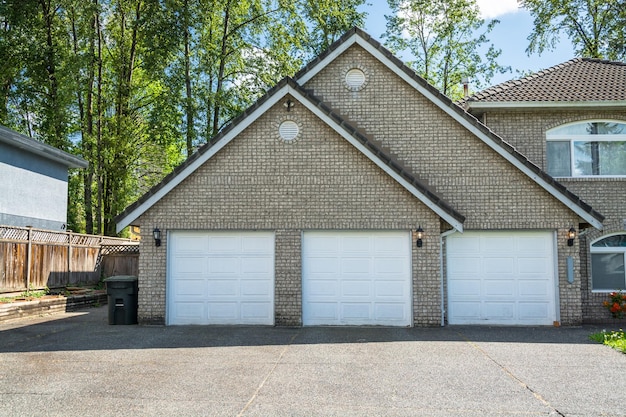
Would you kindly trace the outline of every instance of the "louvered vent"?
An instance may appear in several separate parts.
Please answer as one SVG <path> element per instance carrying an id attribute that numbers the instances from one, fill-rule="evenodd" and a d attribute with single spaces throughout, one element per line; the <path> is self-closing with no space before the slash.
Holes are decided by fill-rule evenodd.
<path id="1" fill-rule="evenodd" d="M 345 76 L 345 82 L 349 89 L 357 90 L 360 89 L 365 83 L 366 79 L 366 75 L 362 70 L 357 68 L 353 68 L 348 71 Z"/>
<path id="2" fill-rule="evenodd" d="M 293 121 L 288 120 L 281 123 L 279 127 L 279 134 L 282 139 L 286 141 L 290 141 L 294 140 L 297 136 L 299 132 L 299 128 L 297 124 Z"/>

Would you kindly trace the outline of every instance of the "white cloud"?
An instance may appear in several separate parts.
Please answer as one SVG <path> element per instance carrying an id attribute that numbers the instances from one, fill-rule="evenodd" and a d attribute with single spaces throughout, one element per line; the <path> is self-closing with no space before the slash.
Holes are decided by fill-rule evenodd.
<path id="1" fill-rule="evenodd" d="M 477 3 L 481 11 L 481 17 L 488 19 L 495 18 L 504 14 L 517 12 L 519 8 L 517 0 L 477 0 Z"/>

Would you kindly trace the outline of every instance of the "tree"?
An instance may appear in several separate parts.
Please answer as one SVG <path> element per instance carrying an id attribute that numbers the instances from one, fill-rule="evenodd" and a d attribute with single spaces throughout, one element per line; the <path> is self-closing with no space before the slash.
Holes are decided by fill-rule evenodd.
<path id="1" fill-rule="evenodd" d="M 410 53 L 414 60 L 407 62 L 416 72 L 443 93 L 455 99 L 462 98 L 461 82 L 463 78 L 473 79 L 477 87 L 487 84 L 496 72 L 501 73 L 510 71 L 509 67 L 500 66 L 496 61 L 501 53 L 490 44 L 487 36 L 498 22 L 494 20 L 486 24 L 480 16 L 476 0 L 387 0 L 393 15 L 387 16 L 387 29 L 384 35 L 386 46 L 396 53 Z"/>
<path id="2" fill-rule="evenodd" d="M 554 49 L 561 34 L 566 34 L 574 46 L 576 55 L 585 57 L 618 60 L 626 60 L 626 48 L 624 44 L 626 36 L 626 0 L 520 0 L 521 6 L 529 10 L 534 19 L 534 28 L 529 38 L 528 53 L 536 52 L 540 54 L 544 51 Z"/>
<path id="3" fill-rule="evenodd" d="M 322 52 L 334 42 L 344 33 L 353 27 L 361 27 L 364 23 L 367 13 L 358 11 L 359 7 L 365 4 L 365 0 L 302 0 L 299 5 L 308 28 L 304 44 L 307 52 L 312 56 L 315 56 Z"/>

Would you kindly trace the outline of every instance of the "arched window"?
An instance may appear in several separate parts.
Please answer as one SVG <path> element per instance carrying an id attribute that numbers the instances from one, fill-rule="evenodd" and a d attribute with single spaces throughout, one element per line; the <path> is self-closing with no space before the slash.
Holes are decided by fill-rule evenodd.
<path id="1" fill-rule="evenodd" d="M 625 271 L 626 257 L 626 234 L 618 234 L 602 238 L 592 243 L 591 248 L 592 272 L 592 289 L 595 291 L 609 291 L 622 290 L 626 289 L 626 275 Z"/>
<path id="2" fill-rule="evenodd" d="M 547 172 L 554 177 L 591 177 L 598 176 L 615 177 L 626 176 L 626 123 L 609 121 L 590 121 L 581 123 L 569 124 L 552 129 L 547 132 L 546 139 Z"/>

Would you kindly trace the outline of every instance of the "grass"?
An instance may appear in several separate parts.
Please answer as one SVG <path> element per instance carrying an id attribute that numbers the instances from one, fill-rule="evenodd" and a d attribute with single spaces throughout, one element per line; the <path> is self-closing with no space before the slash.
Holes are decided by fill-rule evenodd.
<path id="1" fill-rule="evenodd" d="M 606 345 L 623 353 L 626 353 L 626 333 L 621 329 L 616 331 L 604 331 L 590 335 L 590 339 L 595 341 Z"/>

